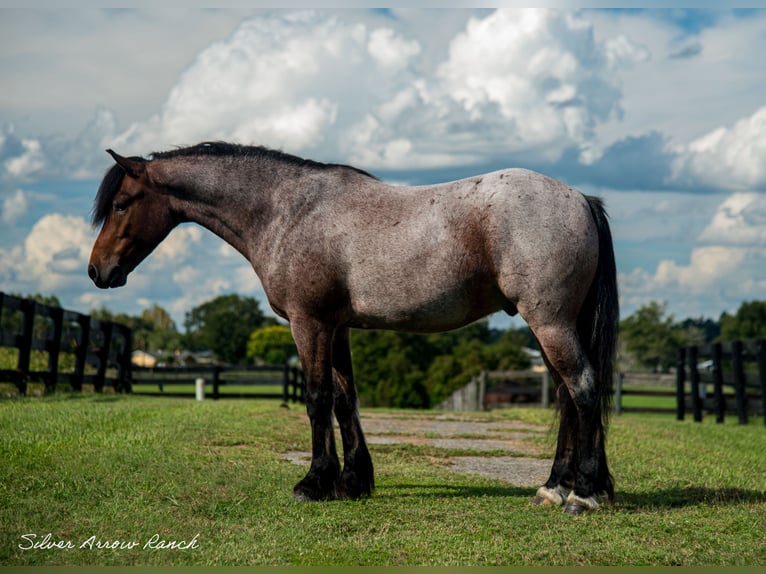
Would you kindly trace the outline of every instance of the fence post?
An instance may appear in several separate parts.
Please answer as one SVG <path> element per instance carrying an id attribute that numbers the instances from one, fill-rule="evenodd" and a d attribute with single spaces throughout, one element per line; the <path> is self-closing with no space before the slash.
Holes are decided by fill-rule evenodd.
<path id="1" fill-rule="evenodd" d="M 25 299 L 21 301 L 20 308 L 22 315 L 22 319 L 21 332 L 17 339 L 17 346 L 19 350 L 18 356 L 17 369 L 20 373 L 21 379 L 16 384 L 21 395 L 26 395 L 27 391 L 27 379 L 29 375 L 30 362 L 33 332 L 34 326 L 34 316 L 36 303 L 34 301 Z"/>
<path id="2" fill-rule="evenodd" d="M 46 383 L 46 393 L 50 393 L 55 392 L 58 381 L 58 367 L 63 329 L 63 309 L 59 307 L 54 307 L 50 309 L 50 318 L 53 324 L 53 335 L 49 342 L 48 351 L 49 355 L 48 360 L 48 379 Z"/>
<path id="3" fill-rule="evenodd" d="M 219 399 L 219 390 L 221 367 L 219 366 L 215 366 L 213 372 L 213 394 L 212 398 L 215 400 Z"/>
<path id="4" fill-rule="evenodd" d="M 283 367 L 283 387 L 282 400 L 284 404 L 287 404 L 289 400 L 290 371 L 288 363 L 286 362 Z"/>
<path id="5" fill-rule="evenodd" d="M 123 347 L 118 358 L 118 380 L 122 391 L 128 393 L 132 393 L 132 329 L 122 328 L 123 340 Z"/>
<path id="6" fill-rule="evenodd" d="M 734 382 L 736 401 L 736 405 L 739 422 L 739 424 L 747 424 L 748 420 L 747 411 L 747 399 L 745 393 L 745 386 L 746 382 L 743 364 L 743 345 L 742 341 L 735 341 L 732 346 L 734 377 Z"/>
<path id="7" fill-rule="evenodd" d="M 722 358 L 722 346 L 720 342 L 713 345 L 713 370 L 714 392 L 714 396 L 716 416 L 716 422 L 720 424 L 724 422 L 726 405 L 723 393 L 723 381 Z"/>
<path id="8" fill-rule="evenodd" d="M 84 380 L 84 374 L 87 358 L 90 336 L 90 324 L 91 320 L 90 316 L 80 314 L 77 321 L 80 327 L 80 331 L 75 356 L 75 369 L 71 384 L 74 391 L 82 391 L 82 387 Z"/>
<path id="9" fill-rule="evenodd" d="M 103 393 L 106 377 L 106 372 L 108 367 L 111 343 L 112 323 L 108 321 L 100 321 L 99 325 L 102 335 L 102 343 L 98 353 L 99 365 L 96 376 L 94 379 L 94 391 L 98 393 Z"/>
<path id="10" fill-rule="evenodd" d="M 766 424 L 766 341 L 760 338 L 757 342 L 757 358 L 759 373 L 759 379 L 761 391 L 761 397 L 763 410 L 764 424 Z"/>
<path id="11" fill-rule="evenodd" d="M 685 348 L 679 348 L 677 352 L 677 369 L 676 388 L 677 410 L 677 420 L 683 421 L 685 417 L 685 364 L 686 352 Z"/>
<path id="12" fill-rule="evenodd" d="M 689 364 L 692 400 L 693 416 L 695 422 L 701 422 L 703 417 L 702 398 L 700 394 L 700 389 L 699 385 L 700 381 L 699 373 L 697 367 L 698 351 L 697 347 L 689 347 Z"/>

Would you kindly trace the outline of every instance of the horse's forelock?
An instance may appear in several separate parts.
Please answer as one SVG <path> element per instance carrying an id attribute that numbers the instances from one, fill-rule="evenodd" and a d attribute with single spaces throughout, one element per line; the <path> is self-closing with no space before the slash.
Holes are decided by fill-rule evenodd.
<path id="1" fill-rule="evenodd" d="M 126 173 L 120 166 L 115 164 L 106 173 L 100 185 L 95 198 L 92 213 L 92 225 L 96 227 L 102 224 L 106 218 L 111 208 L 114 198 L 121 186 Z"/>

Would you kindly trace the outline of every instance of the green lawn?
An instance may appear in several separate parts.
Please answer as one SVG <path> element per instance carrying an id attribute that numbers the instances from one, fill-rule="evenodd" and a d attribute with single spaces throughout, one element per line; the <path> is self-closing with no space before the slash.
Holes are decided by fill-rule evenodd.
<path id="1" fill-rule="evenodd" d="M 279 458 L 283 451 L 309 449 L 309 429 L 303 406 L 279 407 L 279 400 L 195 400 L 130 396 L 63 395 L 0 401 L 0 564 L 172 565 L 327 564 L 572 565 L 766 565 L 766 431 L 761 418 L 746 426 L 715 424 L 710 416 L 701 425 L 664 415 L 625 415 L 614 418 L 608 446 L 618 491 L 616 504 L 589 515 L 570 518 L 559 509 L 531 507 L 534 488 L 517 488 L 497 481 L 447 471 L 437 448 L 408 445 L 373 445 L 377 487 L 374 497 L 356 502 L 298 503 L 291 498 L 291 489 L 306 470 Z M 474 419 L 550 423 L 553 413 L 523 408 L 470 414 Z M 71 542 L 74 548 L 25 549 L 51 533 L 50 542 Z M 185 542 L 194 548 L 161 549 L 159 540 Z M 123 543 L 124 549 L 96 548 L 96 540 Z M 552 453 L 554 434 L 547 438 Z"/>

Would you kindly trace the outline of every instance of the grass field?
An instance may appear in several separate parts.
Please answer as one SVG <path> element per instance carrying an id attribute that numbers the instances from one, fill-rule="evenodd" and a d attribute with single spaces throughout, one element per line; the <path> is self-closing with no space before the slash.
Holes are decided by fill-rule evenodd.
<path id="1" fill-rule="evenodd" d="M 306 470 L 279 458 L 282 452 L 309 449 L 309 429 L 304 407 L 279 408 L 279 401 L 233 400 L 209 401 L 113 395 L 59 395 L 0 402 L 0 564 L 157 565 L 335 564 L 398 565 L 648 565 L 766 565 L 766 430 L 761 419 L 746 425 L 682 422 L 666 415 L 625 415 L 614 419 L 608 449 L 619 492 L 616 504 L 592 514 L 573 518 L 556 509 L 531 507 L 532 489 L 447 470 L 443 462 L 450 453 L 427 445 L 372 445 L 377 487 L 373 497 L 355 502 L 297 503 L 290 491 Z M 549 424 L 553 413 L 522 408 L 471 414 L 471 419 Z M 404 411 L 397 415 L 434 417 L 436 413 Z M 555 434 L 542 437 L 552 454 Z M 115 544 L 123 548 L 98 548 L 98 542 Z"/>

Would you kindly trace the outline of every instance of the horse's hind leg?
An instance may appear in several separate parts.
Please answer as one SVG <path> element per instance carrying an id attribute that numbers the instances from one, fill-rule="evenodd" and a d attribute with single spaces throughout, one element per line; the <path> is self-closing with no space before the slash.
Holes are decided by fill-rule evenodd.
<path id="1" fill-rule="evenodd" d="M 344 452 L 344 465 L 340 480 L 338 491 L 339 497 L 354 499 L 371 494 L 374 487 L 374 477 L 372 460 L 365 441 L 358 413 L 358 401 L 353 376 L 349 339 L 349 329 L 340 327 L 335 334 L 333 345 L 334 410 L 340 429 Z"/>
<path id="2" fill-rule="evenodd" d="M 574 454 L 575 460 L 574 490 L 568 495 L 566 511 L 571 514 L 578 514 L 584 511 L 598 508 L 601 495 L 609 490 L 608 475 L 603 447 L 603 433 L 600 417 L 600 406 L 594 370 L 582 348 L 575 325 L 555 325 L 536 326 L 530 325 L 551 365 L 564 383 L 576 411 L 576 417 L 563 416 L 559 434 L 559 448 L 562 453 Z M 552 476 L 558 470 L 564 478 L 567 474 L 563 466 L 566 456 L 558 461 L 562 466 L 557 470 L 555 462 Z M 566 401 L 561 405 L 568 411 L 562 411 L 562 415 L 574 414 Z M 574 453 L 568 445 L 574 445 Z"/>
<path id="3" fill-rule="evenodd" d="M 563 381 L 545 356 L 543 355 L 549 370 L 557 386 L 557 392 L 560 418 L 556 452 L 550 475 L 545 484 L 538 489 L 534 501 L 534 505 L 561 505 L 565 503 L 574 485 L 575 470 L 577 451 L 575 439 L 576 435 L 571 429 L 577 427 L 577 409 Z"/>

